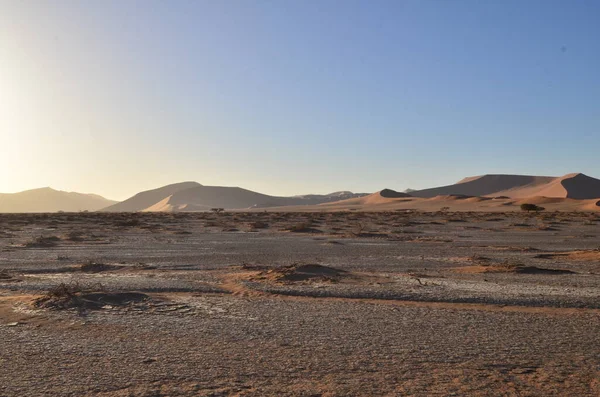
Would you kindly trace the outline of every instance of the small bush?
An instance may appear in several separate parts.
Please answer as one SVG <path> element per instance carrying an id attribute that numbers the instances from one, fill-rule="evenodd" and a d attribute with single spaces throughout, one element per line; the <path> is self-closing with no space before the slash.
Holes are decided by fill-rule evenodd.
<path id="1" fill-rule="evenodd" d="M 85 240 L 84 235 L 84 233 L 79 231 L 72 231 L 67 234 L 65 239 L 71 241 L 76 242 L 80 242 Z"/>
<path id="2" fill-rule="evenodd" d="M 292 225 L 285 229 L 286 230 L 291 232 L 300 233 L 312 233 L 316 232 L 317 233 L 321 232 L 321 231 L 312 227 L 313 226 L 312 222 L 304 222 Z"/>
<path id="3" fill-rule="evenodd" d="M 269 226 L 266 222 L 260 221 L 256 221 L 250 223 L 251 228 L 256 229 L 265 229 L 269 227 Z"/>
<path id="4" fill-rule="evenodd" d="M 58 241 L 60 241 L 60 238 L 56 236 L 51 236 L 47 237 L 43 236 L 38 237 L 25 243 L 25 247 L 30 248 L 47 248 L 51 247 L 56 246 Z"/>
<path id="5" fill-rule="evenodd" d="M 130 220 L 125 220 L 116 222 L 115 225 L 115 226 L 122 227 L 135 227 L 140 225 L 140 221 L 137 219 L 128 219 Z"/>
<path id="6" fill-rule="evenodd" d="M 43 308 L 64 309 L 74 308 L 83 306 L 83 303 L 80 298 L 80 294 L 84 289 L 79 283 L 75 282 L 69 283 L 61 283 L 51 288 L 46 294 L 35 301 L 35 306 Z"/>
<path id="7" fill-rule="evenodd" d="M 84 314 L 89 310 L 95 310 L 100 309 L 107 305 L 114 306 L 125 306 L 131 304 L 139 303 L 150 299 L 146 294 L 135 292 L 106 292 L 101 284 L 83 285 L 75 282 L 69 283 L 62 283 L 52 288 L 43 295 L 34 301 L 34 306 L 40 308 L 60 310 L 76 309 L 80 314 Z"/>
<path id="8" fill-rule="evenodd" d="M 535 211 L 537 212 L 545 210 L 545 208 L 534 204 L 525 203 L 520 205 L 520 207 L 522 211 L 528 211 L 526 212 Z"/>

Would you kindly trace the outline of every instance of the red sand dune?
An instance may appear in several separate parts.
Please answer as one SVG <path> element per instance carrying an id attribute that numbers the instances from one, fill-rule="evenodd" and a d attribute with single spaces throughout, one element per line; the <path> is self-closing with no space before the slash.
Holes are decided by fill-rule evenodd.
<path id="1" fill-rule="evenodd" d="M 557 177 L 514 175 L 487 175 L 465 178 L 456 184 L 434 188 L 415 191 L 410 194 L 414 196 L 428 198 L 439 196 L 457 195 L 476 196 L 504 196 L 512 198 L 522 198 L 536 196 L 555 197 L 579 199 L 587 199 L 600 198 L 600 180 L 578 173 Z"/>
<path id="2" fill-rule="evenodd" d="M 562 177 L 556 178 L 548 183 L 542 184 L 531 184 L 517 188 L 497 192 L 496 194 L 509 196 L 515 198 L 521 198 L 535 196 L 555 197 L 579 199 L 587 199 L 600 198 L 600 180 L 590 177 L 580 173 L 576 174 L 569 174 Z"/>

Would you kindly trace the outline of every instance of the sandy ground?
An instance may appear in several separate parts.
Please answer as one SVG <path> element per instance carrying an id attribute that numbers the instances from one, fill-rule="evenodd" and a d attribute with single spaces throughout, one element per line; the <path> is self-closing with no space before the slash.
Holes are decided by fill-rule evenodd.
<path id="1" fill-rule="evenodd" d="M 267 211 L 282 212 L 354 211 L 367 212 L 400 212 L 404 211 L 425 212 L 437 212 L 441 211 L 460 212 L 496 212 L 500 213 L 513 212 L 521 212 L 521 204 L 534 204 L 542 207 L 548 212 L 600 212 L 600 199 L 577 199 L 556 197 L 534 196 L 524 198 L 464 196 L 454 195 L 443 195 L 430 198 L 410 197 L 392 197 L 383 191 L 363 197 L 316 205 L 278 207 L 268 208 Z"/>
<path id="2" fill-rule="evenodd" d="M 0 396 L 464 396 L 600 396 L 600 263 L 598 215 L 587 213 L 406 213 L 402 212 L 280 213 L 254 213 L 212 214 L 78 214 L 0 215 Z M 61 285 L 72 295 L 58 294 Z"/>

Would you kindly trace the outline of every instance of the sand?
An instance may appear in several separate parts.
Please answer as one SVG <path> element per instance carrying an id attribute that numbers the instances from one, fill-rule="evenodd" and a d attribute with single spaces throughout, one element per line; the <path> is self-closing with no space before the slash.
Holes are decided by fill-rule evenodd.
<path id="1" fill-rule="evenodd" d="M 542 185 L 553 181 L 556 177 L 517 175 L 486 175 L 466 178 L 453 185 L 438 187 L 411 192 L 412 196 L 428 198 L 443 195 L 451 195 L 456 194 L 461 195 L 474 196 L 501 195 L 499 192 L 520 187 L 535 185 Z"/>
<path id="2" fill-rule="evenodd" d="M 430 197 L 454 194 L 473 196 L 505 196 L 513 198 L 524 198 L 536 196 L 581 199 L 587 199 L 600 198 L 600 180 L 578 173 L 574 173 L 559 177 L 532 176 L 514 175 L 488 175 L 466 178 L 453 185 L 411 192 L 411 195 L 419 197 Z"/>
<path id="3" fill-rule="evenodd" d="M 441 210 L 458 211 L 520 211 L 520 205 L 526 203 L 541 205 L 549 211 L 600 211 L 600 180 L 581 174 L 569 174 L 561 177 L 514 175 L 486 175 L 466 178 L 453 185 L 416 191 L 409 194 L 386 189 L 367 195 L 344 192 L 321 196 L 311 195 L 288 197 L 269 196 L 236 187 L 195 186 L 175 192 L 148 206 L 136 210 L 154 212 L 183 212 L 206 211 L 216 207 L 230 210 L 293 211 L 341 211 L 345 210 L 366 211 L 412 210 L 421 211 L 437 211 Z"/>
<path id="4" fill-rule="evenodd" d="M 370 194 L 356 193 L 344 191 L 321 195 L 306 195 L 286 197 L 268 195 L 237 187 L 213 186 L 204 186 L 194 182 L 184 182 L 142 192 L 122 202 L 103 208 L 109 201 L 97 196 L 74 193 L 58 192 L 48 188 L 11 195 L 0 195 L 0 212 L 52 212 L 60 210 L 70 212 L 85 210 L 100 210 L 104 212 L 202 212 L 217 208 L 228 210 L 297 211 L 336 211 L 345 210 L 368 211 L 412 210 L 421 211 L 519 211 L 520 205 L 526 203 L 540 205 L 550 211 L 600 211 L 600 180 L 578 173 L 558 177 L 515 175 L 486 175 L 466 178 L 453 185 L 415 191 L 409 194 L 387 189 Z"/>
<path id="5" fill-rule="evenodd" d="M 18 214 L 0 215 L 0 396 L 85 396 L 108 397 L 190 396 L 565 396 L 598 396 L 600 392 L 600 344 L 600 271 L 597 248 L 599 215 L 586 213 L 461 213 L 349 212 L 318 213 L 231 212 L 227 213 L 97 213 L 37 215 Z M 296 225 L 311 225 L 313 232 L 300 232 Z M 34 244 L 41 235 L 54 244 Z"/>

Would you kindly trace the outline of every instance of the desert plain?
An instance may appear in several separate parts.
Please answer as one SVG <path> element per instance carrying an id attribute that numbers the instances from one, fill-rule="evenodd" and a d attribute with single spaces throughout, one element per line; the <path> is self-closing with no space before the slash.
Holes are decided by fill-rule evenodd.
<path id="1" fill-rule="evenodd" d="M 589 212 L 470 212 L 397 210 L 393 211 L 284 212 L 259 210 L 191 213 L 104 213 L 0 214 L 0 396 L 562 396 L 600 396 L 600 214 Z"/>

